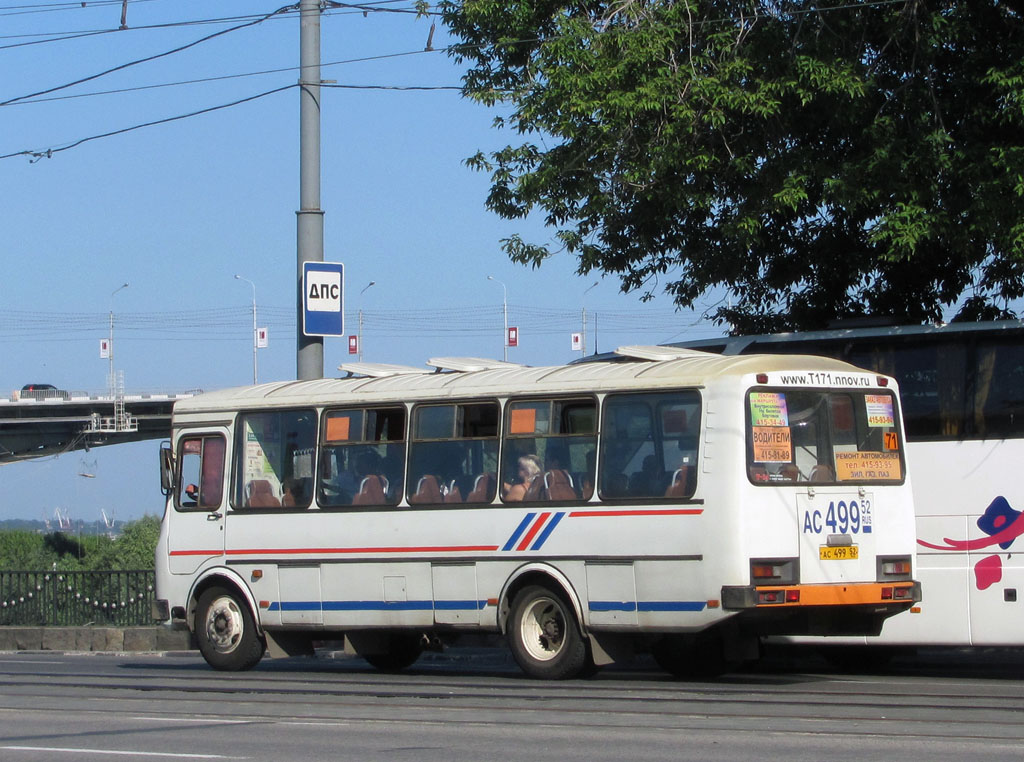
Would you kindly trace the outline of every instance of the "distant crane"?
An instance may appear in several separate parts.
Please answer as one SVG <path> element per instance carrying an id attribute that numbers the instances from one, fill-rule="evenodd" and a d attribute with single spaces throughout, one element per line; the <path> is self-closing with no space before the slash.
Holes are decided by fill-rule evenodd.
<path id="1" fill-rule="evenodd" d="M 71 529 L 71 523 L 66 509 L 58 508 L 55 509 L 54 516 L 59 530 Z"/>

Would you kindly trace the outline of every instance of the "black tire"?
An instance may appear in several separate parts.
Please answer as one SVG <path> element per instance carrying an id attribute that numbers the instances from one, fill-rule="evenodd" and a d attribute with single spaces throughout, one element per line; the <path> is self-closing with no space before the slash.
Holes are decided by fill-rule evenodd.
<path id="1" fill-rule="evenodd" d="M 725 659 L 721 640 L 715 632 L 692 635 L 666 635 L 651 645 L 651 654 L 660 668 L 678 678 L 691 679 L 705 679 L 717 677 L 732 669 L 737 665 Z"/>
<path id="2" fill-rule="evenodd" d="M 538 585 L 525 587 L 514 598 L 507 628 L 510 647 L 514 658 L 522 670 L 530 677 L 542 679 L 569 679 L 580 675 L 588 664 L 587 649 L 572 607 L 561 592 Z"/>
<path id="3" fill-rule="evenodd" d="M 196 611 L 195 634 L 201 654 L 211 667 L 225 671 L 241 671 L 251 669 L 261 660 L 265 650 L 265 644 L 256 632 L 255 622 L 246 602 L 236 592 L 220 587 L 211 587 L 200 596 Z"/>
<path id="4" fill-rule="evenodd" d="M 388 650 L 384 653 L 361 655 L 370 665 L 383 672 L 398 672 L 410 666 L 418 660 L 423 650 L 423 636 L 419 633 L 391 633 L 389 637 Z"/>

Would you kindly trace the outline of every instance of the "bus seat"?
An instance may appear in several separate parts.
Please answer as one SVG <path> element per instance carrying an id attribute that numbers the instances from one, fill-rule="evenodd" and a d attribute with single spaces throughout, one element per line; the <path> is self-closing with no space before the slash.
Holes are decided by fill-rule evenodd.
<path id="1" fill-rule="evenodd" d="M 786 464 L 781 467 L 779 473 L 784 480 L 796 482 L 801 481 L 801 476 L 799 468 L 794 464 Z"/>
<path id="2" fill-rule="evenodd" d="M 439 504 L 443 502 L 440 488 L 437 477 L 428 474 L 421 477 L 417 485 L 417 489 L 415 494 L 409 497 L 409 504 Z"/>
<path id="3" fill-rule="evenodd" d="M 544 491 L 544 480 L 539 473 L 529 484 L 523 497 L 523 501 L 538 501 L 544 499 L 543 493 Z"/>
<path id="4" fill-rule="evenodd" d="M 361 482 L 359 492 L 353 497 L 352 505 L 379 505 L 387 503 L 385 495 L 388 488 L 388 484 L 386 478 L 372 474 L 365 477 Z"/>
<path id="5" fill-rule="evenodd" d="M 689 466 L 682 466 L 674 471 L 672 480 L 664 494 L 665 497 L 687 497 L 687 485 L 689 474 Z"/>
<path id="6" fill-rule="evenodd" d="M 833 469 L 827 465 L 815 465 L 812 469 L 810 476 L 810 482 L 831 482 L 835 481 L 835 474 Z"/>
<path id="7" fill-rule="evenodd" d="M 491 502 L 494 497 L 494 490 L 495 478 L 494 474 L 488 473 L 483 473 L 476 477 L 472 491 L 469 494 L 466 502 L 471 503 L 482 503 Z"/>
<path id="8" fill-rule="evenodd" d="M 573 500 L 578 499 L 573 483 L 571 475 L 563 469 L 554 469 L 544 474 L 544 483 L 547 499 L 552 501 Z"/>
<path id="9" fill-rule="evenodd" d="M 443 503 L 461 503 L 463 502 L 460 488 L 454 479 L 447 485 L 447 489 L 443 496 Z"/>
<path id="10" fill-rule="evenodd" d="M 257 508 L 280 507 L 281 503 L 274 495 L 270 482 L 267 480 L 252 480 L 248 486 L 248 499 L 247 506 Z"/>

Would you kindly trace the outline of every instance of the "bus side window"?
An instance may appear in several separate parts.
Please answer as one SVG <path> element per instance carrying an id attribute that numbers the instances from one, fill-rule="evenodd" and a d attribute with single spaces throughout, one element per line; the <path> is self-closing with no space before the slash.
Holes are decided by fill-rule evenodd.
<path id="1" fill-rule="evenodd" d="M 237 508 L 308 508 L 312 498 L 309 483 L 313 475 L 313 456 L 316 444 L 317 418 L 314 410 L 282 410 L 246 413 L 239 416 L 237 427 L 237 446 L 233 492 L 233 505 Z"/>
<path id="2" fill-rule="evenodd" d="M 318 499 L 321 506 L 328 507 L 359 506 L 396 506 L 402 494 L 406 412 L 404 407 L 389 407 L 345 410 L 329 410 L 324 414 L 320 442 Z"/>
<path id="3" fill-rule="evenodd" d="M 490 476 L 497 471 L 498 429 L 499 408 L 496 402 L 441 405 L 421 405 L 414 410 L 409 455 L 408 504 L 417 506 L 493 501 L 493 482 Z"/>
<path id="4" fill-rule="evenodd" d="M 588 499 L 593 494 L 594 464 L 593 453 L 596 447 L 596 401 L 591 398 L 578 399 L 513 400 L 508 406 L 505 428 L 506 445 L 504 450 L 502 476 L 502 498 L 506 501 L 543 501 L 570 502 Z"/>
<path id="5" fill-rule="evenodd" d="M 622 394 L 609 396 L 604 403 L 598 490 L 601 499 L 690 498 L 696 490 L 699 427 L 700 423 L 700 396 L 695 390 L 667 393 Z"/>

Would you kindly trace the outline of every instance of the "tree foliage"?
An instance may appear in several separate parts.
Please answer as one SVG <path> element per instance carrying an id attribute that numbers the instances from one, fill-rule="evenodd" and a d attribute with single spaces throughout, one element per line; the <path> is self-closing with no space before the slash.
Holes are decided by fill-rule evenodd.
<path id="1" fill-rule="evenodd" d="M 1019 2 L 925 2 L 918 0 L 841 3 L 657 0 L 450 0 L 443 5 L 445 21 L 460 42 L 451 53 L 469 64 L 464 92 L 484 105 L 506 105 L 508 114 L 495 120 L 520 134 L 524 142 L 467 161 L 492 176 L 487 208 L 511 220 L 539 211 L 555 230 L 553 242 L 541 245 L 513 236 L 502 242 L 512 260 L 535 265 L 562 249 L 577 258 L 579 273 L 604 272 L 619 276 L 622 289 L 649 297 L 662 288 L 682 307 L 722 287 L 729 295 L 711 315 L 740 332 L 822 327 L 835 318 L 885 314 L 907 322 L 936 321 L 948 305 L 960 304 L 960 320 L 1010 316 L 1009 302 L 1024 295 L 1024 3 Z"/>
<path id="2" fill-rule="evenodd" d="M 159 535 L 160 521 L 157 517 L 147 516 L 124 525 L 120 535 L 112 538 L 103 534 L 83 535 L 79 536 L 57 532 L 43 534 L 22 530 L 0 531 L 0 571 L 42 571 L 53 569 L 64 571 L 97 571 L 149 569 L 153 567 L 155 551 Z"/>

